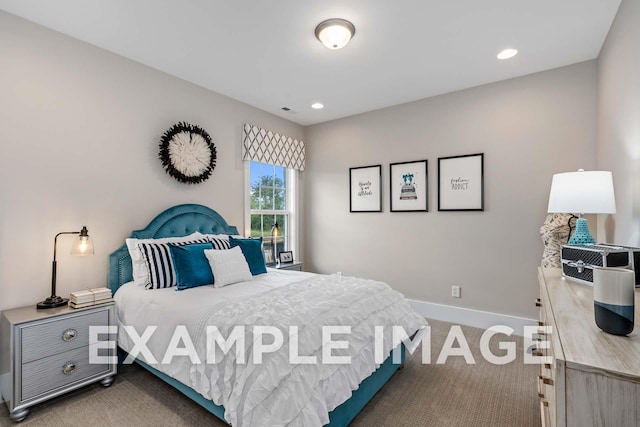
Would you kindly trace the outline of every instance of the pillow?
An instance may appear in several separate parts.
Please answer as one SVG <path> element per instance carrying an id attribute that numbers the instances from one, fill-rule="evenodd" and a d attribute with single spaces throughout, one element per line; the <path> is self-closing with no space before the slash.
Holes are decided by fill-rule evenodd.
<path id="1" fill-rule="evenodd" d="M 176 275 L 177 290 L 182 290 L 205 285 L 210 285 L 214 283 L 214 278 L 207 259 L 204 253 L 205 250 L 213 250 L 212 244 L 209 242 L 205 243 L 183 245 L 177 244 L 169 244 L 170 253 L 175 267 Z"/>
<path id="2" fill-rule="evenodd" d="M 207 234 L 203 235 L 213 244 L 213 249 L 225 250 L 230 249 L 229 239 L 229 235 L 218 235 Z"/>
<path id="3" fill-rule="evenodd" d="M 239 246 L 249 266 L 252 275 L 262 274 L 267 272 L 264 257 L 262 250 L 262 237 L 255 239 L 240 239 L 230 236 L 229 239 L 230 247 L 233 248 Z"/>
<path id="4" fill-rule="evenodd" d="M 252 275 L 244 255 L 240 247 L 237 246 L 228 250 L 204 250 L 205 257 L 207 258 L 214 277 L 214 287 L 219 288 L 239 282 L 252 280 Z"/>
<path id="5" fill-rule="evenodd" d="M 172 287 L 177 285 L 175 267 L 170 252 L 169 245 L 184 245 L 198 243 L 209 243 L 208 240 L 203 238 L 189 241 L 185 241 L 165 243 L 139 243 L 138 246 L 144 259 L 147 272 L 147 279 L 144 286 L 148 289 L 156 289 Z"/>
<path id="6" fill-rule="evenodd" d="M 187 236 L 153 239 L 146 239 L 128 238 L 125 240 L 132 262 L 133 281 L 137 284 L 146 285 L 150 282 L 149 272 L 146 261 L 139 247 L 139 243 L 156 243 L 179 242 L 183 242 L 194 241 L 200 239 L 205 239 L 204 235 L 198 232 L 195 232 Z"/>

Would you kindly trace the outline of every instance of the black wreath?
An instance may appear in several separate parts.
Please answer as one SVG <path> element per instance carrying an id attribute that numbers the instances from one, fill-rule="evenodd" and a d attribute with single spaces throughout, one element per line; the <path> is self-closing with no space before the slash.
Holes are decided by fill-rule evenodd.
<path id="1" fill-rule="evenodd" d="M 185 122 L 178 122 L 165 132 L 160 139 L 160 148 L 159 157 L 166 172 L 175 179 L 181 182 L 191 184 L 198 184 L 208 179 L 216 166 L 217 152 L 209 134 L 203 129 L 196 125 L 192 125 Z M 169 154 L 169 145 L 174 136 L 182 132 L 187 132 L 191 134 L 199 134 L 206 142 L 211 152 L 210 162 L 204 172 L 197 176 L 189 176 L 185 175 L 175 168 L 171 161 Z"/>

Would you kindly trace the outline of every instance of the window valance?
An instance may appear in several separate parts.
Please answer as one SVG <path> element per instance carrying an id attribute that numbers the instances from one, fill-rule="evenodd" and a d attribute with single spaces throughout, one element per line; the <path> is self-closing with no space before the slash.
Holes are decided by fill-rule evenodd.
<path id="1" fill-rule="evenodd" d="M 302 141 L 249 124 L 245 124 L 243 128 L 243 160 L 251 160 L 294 169 L 303 171 L 305 167 L 305 146 L 303 141 Z"/>

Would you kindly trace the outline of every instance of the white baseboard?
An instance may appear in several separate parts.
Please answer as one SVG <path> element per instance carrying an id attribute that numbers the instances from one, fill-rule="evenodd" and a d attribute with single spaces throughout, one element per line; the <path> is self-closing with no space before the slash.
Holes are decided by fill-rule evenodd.
<path id="1" fill-rule="evenodd" d="M 537 320 L 519 317 L 465 308 L 445 305 L 416 300 L 408 299 L 411 305 L 417 313 L 427 318 L 442 321 L 485 329 L 497 325 L 503 325 L 508 326 L 514 329 L 514 334 L 521 336 L 524 334 L 524 326 L 536 326 Z"/>

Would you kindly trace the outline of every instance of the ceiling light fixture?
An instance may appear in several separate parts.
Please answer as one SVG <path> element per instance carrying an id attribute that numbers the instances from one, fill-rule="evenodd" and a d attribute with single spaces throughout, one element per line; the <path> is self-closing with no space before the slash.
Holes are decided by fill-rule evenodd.
<path id="1" fill-rule="evenodd" d="M 505 49 L 498 54 L 497 57 L 499 59 L 508 59 L 513 57 L 517 55 L 518 51 L 518 50 L 511 48 L 507 48 L 509 49 Z"/>
<path id="2" fill-rule="evenodd" d="M 346 46 L 354 35 L 355 33 L 355 28 L 353 24 L 347 20 L 336 18 L 323 21 L 315 28 L 315 34 L 319 41 L 323 43 L 328 49 L 340 49 Z"/>
<path id="3" fill-rule="evenodd" d="M 324 105 L 318 102 L 314 103 L 310 106 L 314 109 L 320 109 L 324 108 Z"/>

